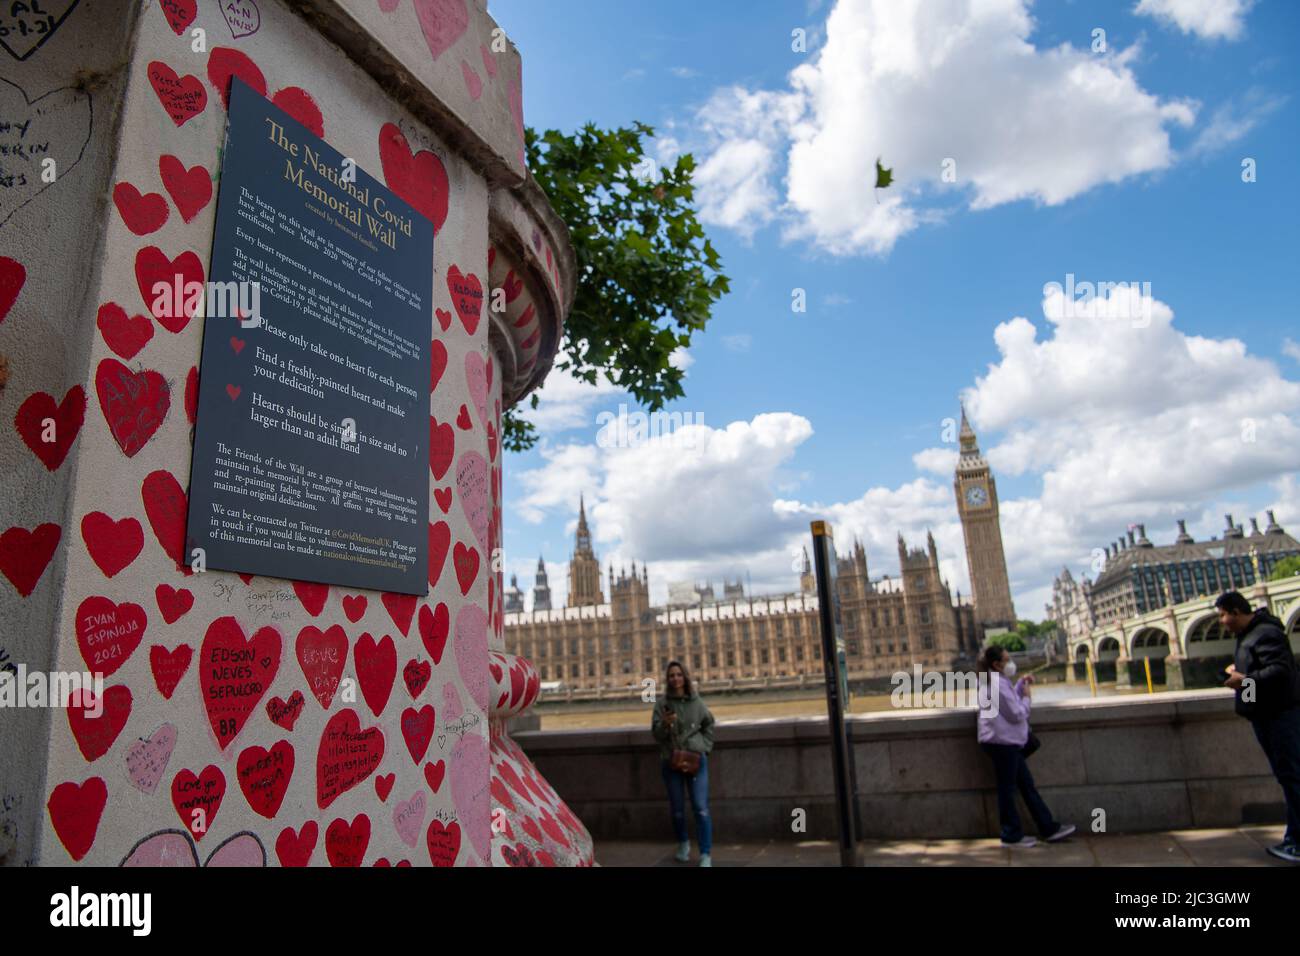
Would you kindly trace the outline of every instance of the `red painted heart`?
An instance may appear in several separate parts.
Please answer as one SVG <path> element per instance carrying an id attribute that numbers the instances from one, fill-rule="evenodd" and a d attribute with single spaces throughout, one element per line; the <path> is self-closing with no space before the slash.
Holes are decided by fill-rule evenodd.
<path id="1" fill-rule="evenodd" d="M 287 87 L 277 92 L 272 98 L 272 103 L 287 113 L 318 137 L 325 137 L 322 113 L 313 98 L 304 90 L 298 87 Z"/>
<path id="2" fill-rule="evenodd" d="M 461 844 L 461 830 L 457 821 L 444 825 L 440 820 L 433 820 L 426 833 L 426 845 L 432 865 L 436 867 L 453 867 L 457 858 Z"/>
<path id="3" fill-rule="evenodd" d="M 409 595 L 386 592 L 381 596 L 381 601 L 388 612 L 395 625 L 404 637 L 408 636 L 411 623 L 418 599 L 416 595 Z"/>
<path id="4" fill-rule="evenodd" d="M 440 340 L 431 340 L 431 393 L 435 391 L 446 368 L 448 361 L 448 354 L 445 346 Z"/>
<path id="5" fill-rule="evenodd" d="M 387 185 L 418 212 L 433 223 L 435 235 L 441 230 L 448 212 L 449 182 L 445 167 L 439 158 L 432 152 L 425 150 L 412 154 L 406 137 L 395 124 L 385 123 L 379 134 L 379 148 L 382 171 Z"/>
<path id="6" fill-rule="evenodd" d="M 385 802 L 390 794 L 395 783 L 396 777 L 396 773 L 390 773 L 386 775 L 376 775 L 374 783 L 376 793 L 381 802 Z"/>
<path id="7" fill-rule="evenodd" d="M 185 411 L 190 424 L 194 425 L 196 421 L 198 398 L 198 374 L 197 367 L 192 367 L 187 375 L 185 393 Z"/>
<path id="8" fill-rule="evenodd" d="M 71 731 L 86 761 L 93 762 L 107 752 L 120 734 L 132 710 L 132 693 L 126 686 L 113 686 L 104 691 L 102 705 L 90 689 L 82 689 L 71 693 L 67 702 L 67 713 Z M 98 716 L 91 716 L 93 711 L 98 711 Z"/>
<path id="9" fill-rule="evenodd" d="M 172 624 L 192 608 L 194 601 L 193 593 L 187 589 L 176 589 L 167 584 L 159 584 L 155 590 L 156 601 L 165 623 Z"/>
<path id="10" fill-rule="evenodd" d="M 12 527 L 0 535 L 0 571 L 13 585 L 21 596 L 26 597 L 31 594 L 49 563 L 61 537 L 61 528 L 57 525 L 46 522 L 32 531 L 19 527 Z"/>
<path id="11" fill-rule="evenodd" d="M 280 740 L 268 750 L 259 746 L 250 746 L 240 753 L 236 766 L 239 785 L 252 811 L 272 820 L 279 811 L 294 770 L 295 755 L 293 746 L 287 740 Z"/>
<path id="12" fill-rule="evenodd" d="M 374 715 L 378 717 L 386 706 L 396 679 L 397 667 L 397 652 L 392 637 L 385 635 L 379 643 L 368 633 L 363 633 L 358 640 L 354 651 L 357 679 L 364 699 Z"/>
<path id="13" fill-rule="evenodd" d="M 451 424 L 440 424 L 435 417 L 430 416 L 430 469 L 435 480 L 441 480 L 447 472 L 453 460 L 455 444 L 455 434 Z"/>
<path id="14" fill-rule="evenodd" d="M 114 203 L 124 223 L 131 232 L 137 235 L 147 235 L 162 227 L 169 215 L 169 209 L 165 198 L 158 193 L 141 194 L 137 188 L 128 182 L 122 182 L 115 185 L 112 195 Z"/>
<path id="15" fill-rule="evenodd" d="M 214 47 L 209 55 L 207 70 L 208 79 L 216 91 L 224 107 L 228 107 L 231 76 L 237 76 L 264 97 L 267 92 L 267 84 L 264 76 L 253 60 L 239 50 L 225 47 Z"/>
<path id="16" fill-rule="evenodd" d="M 199 684 L 210 725 L 222 751 L 244 729 L 247 719 L 268 689 L 278 669 L 282 651 L 282 636 L 272 627 L 263 627 L 248 639 L 233 616 L 217 618 L 207 629 L 200 651 Z"/>
<path id="17" fill-rule="evenodd" d="M 368 845 L 371 832 L 371 824 L 368 816 L 363 813 L 357 815 L 350 823 L 340 818 L 331 822 L 327 828 L 325 841 L 327 858 L 332 867 L 361 867 Z"/>
<path id="18" fill-rule="evenodd" d="M 411 659 L 403 669 L 403 679 L 409 694 L 413 700 L 421 694 L 431 678 L 432 666 L 428 661 L 417 659 Z"/>
<path id="19" fill-rule="evenodd" d="M 466 404 L 462 404 L 460 408 L 456 423 L 461 430 L 471 430 L 472 425 Z"/>
<path id="20" fill-rule="evenodd" d="M 307 867 L 319 837 L 318 824 L 314 821 L 306 821 L 298 832 L 287 826 L 278 836 L 275 844 L 277 856 L 282 867 Z"/>
<path id="21" fill-rule="evenodd" d="M 168 25 L 177 36 L 181 35 L 194 20 L 197 13 L 197 0 L 159 0 L 159 5 L 167 21 Z"/>
<path id="22" fill-rule="evenodd" d="M 460 589 L 462 595 L 466 595 L 472 586 L 478 574 L 480 562 L 480 556 L 477 548 L 467 547 L 457 541 L 453 550 L 453 560 Z"/>
<path id="23" fill-rule="evenodd" d="M 187 575 L 191 573 L 189 565 L 185 563 L 185 526 L 187 511 L 187 495 L 171 473 L 164 470 L 157 470 L 147 475 L 142 484 L 142 498 L 148 520 L 158 542 L 165 552 Z"/>
<path id="24" fill-rule="evenodd" d="M 440 509 L 444 514 L 448 513 L 453 499 L 453 491 L 450 485 L 444 488 L 436 488 L 434 491 L 434 497 L 437 504 Z"/>
<path id="25" fill-rule="evenodd" d="M 352 623 L 356 623 L 363 616 L 368 605 L 368 599 L 363 595 L 345 595 L 342 599 L 342 606 L 346 617 Z"/>
<path id="26" fill-rule="evenodd" d="M 108 302 L 101 306 L 97 314 L 97 325 L 105 342 L 111 350 L 124 359 L 129 360 L 139 353 L 154 335 L 154 327 L 148 316 L 141 315 L 129 316 L 123 308 L 112 302 Z"/>
<path id="27" fill-rule="evenodd" d="M 451 311 L 435 308 L 435 315 L 441 329 L 445 333 L 450 327 L 452 319 Z"/>
<path id="28" fill-rule="evenodd" d="M 162 424 L 170 407 L 170 390 L 162 375 L 152 369 L 135 373 L 115 359 L 108 358 L 101 361 L 97 367 L 95 380 L 100 406 L 111 433 L 125 455 L 132 457 L 140 451 Z"/>
<path id="29" fill-rule="evenodd" d="M 159 170 L 162 183 L 175 204 L 184 221 L 188 223 L 210 202 L 213 190 L 211 175 L 203 165 L 197 164 L 187 169 L 181 160 L 174 155 L 164 154 L 159 159 Z"/>
<path id="30" fill-rule="evenodd" d="M 317 801 L 319 809 L 326 809 L 333 801 L 368 777 L 379 765 L 383 758 L 385 747 L 383 734 L 377 726 L 361 730 L 359 715 L 354 709 L 348 708 L 336 713 L 327 723 L 320 740 L 317 757 Z"/>
<path id="31" fill-rule="evenodd" d="M 142 550 L 144 541 L 142 527 L 134 517 L 127 517 L 116 521 L 103 512 L 91 512 L 83 517 L 81 524 L 81 533 L 89 554 L 94 562 L 107 577 L 111 578 L 130 565 Z"/>
<path id="32" fill-rule="evenodd" d="M 201 841 L 213 824 L 226 790 L 226 779 L 220 768 L 214 765 L 207 765 L 197 776 L 190 770 L 184 769 L 177 773 L 172 782 L 171 793 L 173 805 L 184 826 L 196 841 Z"/>
<path id="33" fill-rule="evenodd" d="M 55 787 L 46 803 L 53 829 L 74 861 L 80 861 L 92 847 L 107 799 L 107 788 L 103 779 L 99 777 L 91 777 L 81 784 L 65 782 Z"/>
<path id="34" fill-rule="evenodd" d="M 204 110 L 207 100 L 206 91 L 198 77 L 191 75 L 179 76 L 170 66 L 160 61 L 154 61 L 148 64 L 148 79 L 164 109 L 178 128 Z"/>
<path id="35" fill-rule="evenodd" d="M 435 665 L 440 663 L 450 631 L 450 614 L 446 603 L 439 603 L 434 611 L 427 605 L 421 607 L 419 618 L 419 630 L 424 644 L 433 659 Z"/>
<path id="36" fill-rule="evenodd" d="M 291 732 L 305 705 L 305 698 L 301 691 L 295 689 L 287 702 L 277 696 L 268 701 L 266 710 L 269 718 L 272 722 Z"/>
<path id="37" fill-rule="evenodd" d="M 340 625 L 335 625 L 323 631 L 314 626 L 306 626 L 299 631 L 295 646 L 296 656 L 307 682 L 309 691 L 318 701 L 324 709 L 328 710 L 345 668 L 349 644 L 346 634 Z"/>
<path id="38" fill-rule="evenodd" d="M 427 763 L 424 768 L 424 773 L 426 781 L 433 792 L 437 793 L 445 777 L 446 769 L 446 764 L 445 760 L 440 760 L 435 763 Z"/>
<path id="39" fill-rule="evenodd" d="M 449 269 L 447 275 L 447 286 L 452 299 L 453 306 L 467 333 L 473 336 L 480 322 L 483 300 L 483 290 L 479 279 L 472 273 L 464 275 L 454 263 Z"/>
<path id="40" fill-rule="evenodd" d="M 165 699 L 170 699 L 176 687 L 191 663 L 193 650 L 188 644 L 182 644 L 170 651 L 160 645 L 153 645 L 150 649 L 150 663 L 157 688 Z"/>
<path id="41" fill-rule="evenodd" d="M 61 402 L 56 403 L 52 396 L 44 392 L 34 392 L 21 404 L 15 416 L 15 428 L 25 444 L 51 472 L 57 470 L 65 459 L 84 422 L 86 399 L 84 389 L 79 385 L 70 388 Z"/>
<path id="42" fill-rule="evenodd" d="M 10 257 L 0 256 L 0 323 L 4 320 L 17 298 L 25 282 L 26 276 L 25 266 Z"/>
<path id="43" fill-rule="evenodd" d="M 401 730 L 409 752 L 417 767 L 422 761 L 431 741 L 435 725 L 435 708 L 431 705 L 426 705 L 418 711 L 410 706 L 403 711 L 401 719 Z"/>
<path id="44" fill-rule="evenodd" d="M 203 300 L 205 275 L 201 260 L 193 251 L 186 251 L 171 259 L 157 246 L 147 246 L 136 252 L 135 273 L 138 289 L 151 314 L 164 328 L 173 333 L 180 333 L 199 310 Z"/>
<path id="45" fill-rule="evenodd" d="M 304 608 L 312 617 L 319 616 L 325 605 L 328 598 L 329 585 L 325 584 L 296 581 L 292 581 L 292 587 Z"/>
<path id="46" fill-rule="evenodd" d="M 446 522 L 440 521 L 436 524 L 430 524 L 428 534 L 429 553 L 428 580 L 431 587 L 436 586 L 442 572 L 451 542 L 451 534 L 449 526 Z"/>
<path id="47" fill-rule="evenodd" d="M 75 619 L 76 639 L 84 660 L 92 672 L 106 677 L 117 671 L 132 655 L 142 640 L 147 628 L 147 615 L 140 605 L 127 602 L 117 604 L 107 597 L 95 595 L 83 599 L 76 612 Z"/>

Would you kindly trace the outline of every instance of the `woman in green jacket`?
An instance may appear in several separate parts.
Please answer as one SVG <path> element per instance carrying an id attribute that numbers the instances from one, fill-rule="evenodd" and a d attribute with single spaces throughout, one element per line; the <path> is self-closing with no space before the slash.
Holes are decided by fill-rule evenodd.
<path id="1" fill-rule="evenodd" d="M 708 756 L 713 746 L 714 718 L 695 690 L 684 666 L 678 660 L 668 663 L 666 678 L 667 693 L 655 704 L 652 721 L 652 735 L 659 742 L 662 774 L 668 793 L 673 826 L 678 843 L 677 862 L 689 862 L 690 845 L 685 815 L 683 788 L 688 789 L 694 814 L 700 854 L 699 866 L 711 867 L 712 824 L 708 805 Z M 672 768 L 670 761 L 674 750 L 692 751 L 700 755 L 700 767 L 693 776 Z"/>

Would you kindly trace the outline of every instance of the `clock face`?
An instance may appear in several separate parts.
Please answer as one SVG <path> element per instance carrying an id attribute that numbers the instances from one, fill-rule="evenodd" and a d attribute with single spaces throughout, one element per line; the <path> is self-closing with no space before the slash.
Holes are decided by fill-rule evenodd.
<path id="1" fill-rule="evenodd" d="M 968 506 L 973 507 L 982 507 L 988 503 L 988 492 L 984 485 L 972 485 L 967 488 L 965 492 L 965 499 Z"/>

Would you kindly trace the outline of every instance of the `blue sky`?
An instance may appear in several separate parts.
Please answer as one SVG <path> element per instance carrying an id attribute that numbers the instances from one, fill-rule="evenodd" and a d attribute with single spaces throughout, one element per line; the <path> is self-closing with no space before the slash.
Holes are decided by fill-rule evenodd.
<path id="1" fill-rule="evenodd" d="M 919 545 L 931 528 L 952 587 L 967 589 L 965 561 L 951 486 L 953 444 L 943 428 L 963 396 L 998 480 L 1008 561 L 1018 613 L 1037 619 L 1059 569 L 1095 576 L 1093 552 L 1139 521 L 1157 543 L 1171 540 L 1179 516 L 1197 538 L 1222 533 L 1224 511 L 1245 524 L 1271 506 L 1289 531 L 1300 529 L 1300 324 L 1292 279 L 1300 243 L 1300 69 L 1300 4 L 1278 0 L 1054 2 L 948 0 L 787 3 L 604 3 L 492 0 L 490 11 L 524 55 L 525 122 L 538 129 L 650 122 L 661 161 L 690 150 L 701 164 L 697 199 L 733 287 L 687 355 L 686 397 L 669 408 L 703 419 L 703 427 L 639 447 L 601 448 L 597 415 L 635 404 L 612 388 L 581 388 L 554 375 L 542 392 L 540 447 L 509 458 L 505 484 L 506 569 L 530 589 L 538 553 L 544 554 L 560 599 L 579 493 L 584 493 L 602 563 L 649 562 L 652 597 L 662 598 L 669 580 L 749 575 L 758 593 L 796 587 L 791 561 L 816 516 L 833 520 L 841 550 L 855 534 L 867 543 L 872 576 L 897 573 L 896 533 Z M 1133 281 L 1142 292 L 1084 304 L 1045 300 L 1045 283 Z M 896 185 L 876 195 L 871 188 L 876 156 L 894 168 Z M 806 30 L 807 53 L 791 51 L 793 29 Z M 807 312 L 791 312 L 793 290 L 805 290 Z M 1255 182 L 1243 182 L 1243 159 L 1255 161 Z"/>

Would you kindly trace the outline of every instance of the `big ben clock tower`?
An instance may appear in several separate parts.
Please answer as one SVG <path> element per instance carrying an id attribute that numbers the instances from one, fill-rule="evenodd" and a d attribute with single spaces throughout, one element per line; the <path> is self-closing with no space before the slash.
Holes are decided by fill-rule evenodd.
<path id="1" fill-rule="evenodd" d="M 995 482 L 986 460 L 979 450 L 975 434 L 962 408 L 959 459 L 954 478 L 954 490 L 962 526 L 976 618 L 985 629 L 1014 628 L 1016 619 L 1011 597 L 999 521 L 999 506 Z"/>

